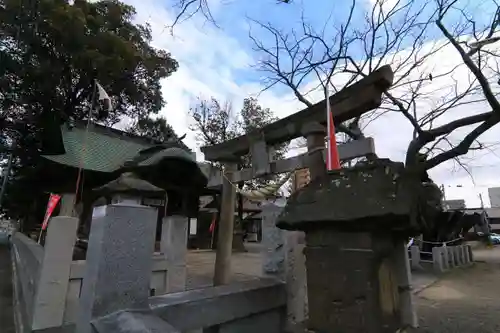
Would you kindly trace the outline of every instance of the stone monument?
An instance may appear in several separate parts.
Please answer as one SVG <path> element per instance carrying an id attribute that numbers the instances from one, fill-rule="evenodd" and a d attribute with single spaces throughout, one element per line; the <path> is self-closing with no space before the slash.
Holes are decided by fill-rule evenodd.
<path id="1" fill-rule="evenodd" d="M 305 254 L 306 258 L 309 318 L 306 324 L 310 331 L 325 333 L 347 332 L 351 333 L 364 332 L 376 333 L 395 332 L 404 325 L 403 302 L 411 302 L 409 279 L 401 285 L 401 270 L 409 269 L 408 265 L 403 264 L 398 251 L 405 251 L 403 244 L 407 237 L 419 234 L 424 220 L 430 222 L 440 209 L 440 202 L 432 199 L 437 187 L 425 185 L 416 177 L 409 176 L 403 164 L 385 160 L 375 160 L 356 165 L 352 168 L 329 172 L 323 177 L 317 177 L 305 187 L 292 195 L 277 222 L 277 227 L 288 230 L 303 230 L 306 234 Z"/>
<path id="2" fill-rule="evenodd" d="M 149 307 L 150 282 L 157 218 L 157 209 L 140 205 L 141 197 L 163 194 L 164 190 L 138 178 L 133 173 L 124 173 L 117 179 L 97 189 L 98 193 L 112 198 L 112 205 L 94 207 L 86 261 L 86 268 L 82 285 L 79 313 L 76 324 L 76 333 L 106 332 L 173 332 L 172 327 L 158 318 L 153 321 L 145 321 L 144 318 L 154 318 Z"/>

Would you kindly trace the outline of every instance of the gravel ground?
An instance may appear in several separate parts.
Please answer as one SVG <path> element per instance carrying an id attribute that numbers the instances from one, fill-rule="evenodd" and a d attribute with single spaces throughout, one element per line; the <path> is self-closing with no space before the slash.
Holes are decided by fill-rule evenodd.
<path id="1" fill-rule="evenodd" d="M 492 262 L 479 262 L 470 268 L 456 269 L 444 275 L 442 279 L 423 291 L 417 294 L 418 312 L 420 319 L 420 329 L 407 332 L 436 333 L 485 333 L 500 332 L 500 263 L 496 259 Z"/>

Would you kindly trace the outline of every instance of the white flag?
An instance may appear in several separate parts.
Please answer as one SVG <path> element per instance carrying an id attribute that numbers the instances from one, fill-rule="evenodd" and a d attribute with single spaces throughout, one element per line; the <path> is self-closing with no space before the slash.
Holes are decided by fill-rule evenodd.
<path id="1" fill-rule="evenodd" d="M 96 81 L 95 82 L 97 87 L 98 93 L 98 99 L 99 101 L 103 101 L 106 111 L 111 111 L 112 107 L 112 105 L 111 100 L 109 96 L 100 84 Z"/>

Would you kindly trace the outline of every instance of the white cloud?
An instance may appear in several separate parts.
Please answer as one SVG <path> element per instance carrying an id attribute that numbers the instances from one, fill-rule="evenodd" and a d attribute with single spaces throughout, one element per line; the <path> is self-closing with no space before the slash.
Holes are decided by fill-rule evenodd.
<path id="1" fill-rule="evenodd" d="M 173 22 L 174 14 L 173 10 L 167 8 L 163 1 L 153 0 L 126 0 L 125 2 L 135 7 L 137 12 L 136 21 L 140 23 L 147 23 L 151 25 L 153 40 L 153 46 L 168 50 L 179 63 L 179 69 L 173 74 L 162 82 L 162 90 L 167 104 L 161 113 L 179 134 L 187 133 L 186 143 L 192 148 L 196 148 L 195 135 L 188 130 L 190 119 L 188 111 L 193 99 L 199 96 L 206 97 L 214 97 L 223 99 L 241 95 L 242 91 L 234 82 L 232 71 L 247 68 L 251 62 L 251 58 L 242 48 L 237 41 L 227 36 L 220 30 L 194 18 L 177 26 L 172 36 L 168 27 Z M 217 10 L 217 0 L 212 0 L 210 9 Z"/>
<path id="2" fill-rule="evenodd" d="M 224 31 L 199 21 L 194 18 L 176 27 L 172 37 L 166 27 L 172 20 L 173 14 L 160 0 L 125 0 L 135 7 L 138 13 L 136 20 L 141 23 L 148 22 L 153 29 L 153 45 L 170 51 L 180 65 L 178 71 L 163 81 L 163 91 L 167 104 L 162 113 L 178 134 L 188 133 L 186 143 L 192 148 L 196 148 L 195 134 L 188 129 L 191 120 L 188 111 L 193 99 L 199 96 L 233 100 L 236 109 L 244 97 L 257 94 L 264 88 L 256 82 L 236 83 L 236 71 L 248 70 L 250 65 L 254 63 L 253 57 L 247 53 L 238 41 L 228 36 Z M 472 170 L 475 186 L 466 172 L 449 162 L 432 170 L 431 174 L 437 183 L 444 183 L 448 198 L 465 198 L 468 206 L 479 206 L 478 193 L 482 193 L 487 203 L 486 187 L 497 185 L 500 157 L 490 152 L 470 152 L 467 156 L 472 159 Z M 404 160 L 405 149 L 411 139 L 412 128 L 408 121 L 397 112 L 384 115 L 367 127 L 366 134 L 374 137 L 378 155 L 395 160 Z M 258 96 L 261 104 L 272 109 L 281 118 L 305 107 L 291 94 L 279 95 L 271 90 L 267 90 Z M 428 71 L 442 70 L 446 67 L 461 60 L 453 49 L 448 48 L 428 63 Z M 442 87 L 450 83 L 445 80 L 436 80 L 428 87 L 434 91 L 443 93 Z M 485 134 L 483 141 L 494 142 L 499 133 L 497 128 Z M 455 77 L 463 82 L 467 81 L 468 71 L 458 70 Z M 452 117 L 461 117 L 472 112 L 466 107 L 461 110 L 454 111 Z M 322 98 L 322 91 L 317 91 L 310 95 L 312 102 Z M 386 0 L 383 6 L 395 6 L 398 0 Z M 421 112 L 426 112 L 425 107 Z"/>
<path id="3" fill-rule="evenodd" d="M 375 14 L 377 14 L 380 10 L 381 8 L 383 13 L 387 13 L 394 9 L 396 6 L 400 5 L 404 5 L 405 0 L 368 0 L 370 7 L 375 9 Z"/>

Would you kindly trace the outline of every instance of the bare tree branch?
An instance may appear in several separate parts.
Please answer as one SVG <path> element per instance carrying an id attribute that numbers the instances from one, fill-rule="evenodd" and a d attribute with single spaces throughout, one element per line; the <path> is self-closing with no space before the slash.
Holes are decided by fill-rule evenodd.
<path id="1" fill-rule="evenodd" d="M 497 99 L 491 88 L 489 83 L 485 76 L 482 72 L 480 68 L 475 64 L 471 58 L 471 56 L 467 54 L 457 41 L 443 25 L 442 20 L 446 12 L 443 12 L 439 17 L 436 23 L 439 28 L 443 34 L 450 42 L 460 54 L 464 62 L 478 81 L 482 88 L 484 95 L 490 106 L 494 111 L 500 112 L 500 103 Z"/>
<path id="2" fill-rule="evenodd" d="M 217 23 L 214 17 L 208 0 L 176 0 L 174 7 L 179 9 L 172 24 L 168 27 L 172 34 L 174 27 L 183 22 L 192 18 L 197 15 L 201 15 L 206 21 L 215 26 L 218 27 Z M 290 0 L 276 0 L 277 3 L 285 3 L 287 4 L 293 2 Z"/>
<path id="3" fill-rule="evenodd" d="M 414 126 L 413 139 L 408 147 L 406 162 L 408 166 L 423 170 L 431 168 L 449 159 L 456 159 L 469 151 L 482 133 L 496 124 L 498 120 L 494 114 L 500 110 L 500 104 L 497 99 L 498 92 L 493 90 L 490 81 L 499 82 L 500 66 L 496 60 L 498 53 L 485 49 L 487 44 L 496 41 L 494 36 L 498 29 L 500 11 L 498 6 L 488 26 L 482 27 L 462 8 L 455 8 L 456 1 L 440 0 L 417 3 L 413 1 L 398 1 L 392 6 L 388 6 L 384 0 L 378 0 L 367 13 L 364 27 L 352 26 L 351 22 L 356 1 L 351 1 L 350 14 L 335 22 L 327 22 L 318 30 L 313 27 L 302 17 L 302 30 L 286 32 L 264 23 L 254 21 L 254 26 L 269 37 L 266 44 L 254 34 L 250 35 L 255 50 L 261 57 L 256 68 L 267 75 L 266 89 L 279 84 L 288 87 L 301 103 L 309 106 L 321 96 L 320 92 L 328 82 L 333 82 L 335 89 L 339 90 L 374 71 L 383 65 L 390 64 L 395 74 L 394 85 L 384 92 L 383 104 L 375 114 L 359 117 L 349 124 L 339 128 L 348 134 L 350 129 L 360 129 L 359 121 L 372 121 L 387 112 L 399 112 Z M 451 47 L 460 53 L 462 62 L 444 69 L 428 66 L 433 60 Z M 488 102 L 491 111 L 443 122 L 453 109 L 477 106 Z M 443 19 L 449 10 L 458 10 L 464 18 L 450 30 L 444 26 Z M 472 125 L 477 126 L 454 147 L 447 137 L 454 131 Z M 422 148 L 433 150 L 439 153 L 423 163 L 418 159 Z M 434 26 L 446 39 L 432 42 L 429 38 L 429 32 L 436 33 Z M 464 73 L 465 67 L 471 74 L 467 81 L 455 78 L 455 73 Z M 464 42 L 464 35 L 471 33 L 474 43 Z M 435 81 L 441 82 L 441 86 L 435 87 Z M 363 57 L 359 58 L 359 50 L 363 51 Z M 489 38 L 488 43 L 482 42 L 483 38 Z M 441 147 L 442 142 L 448 144 L 445 148 Z M 467 46 L 470 50 L 465 50 L 462 45 Z M 442 86 L 445 79 L 449 82 Z M 333 29 L 324 28 L 333 25 Z"/>
<path id="4" fill-rule="evenodd" d="M 430 169 L 446 161 L 467 153 L 472 145 L 478 137 L 491 128 L 500 122 L 500 116 L 495 112 L 485 121 L 479 125 L 472 131 L 455 147 L 432 158 L 426 161 L 424 167 L 426 169 Z"/>

